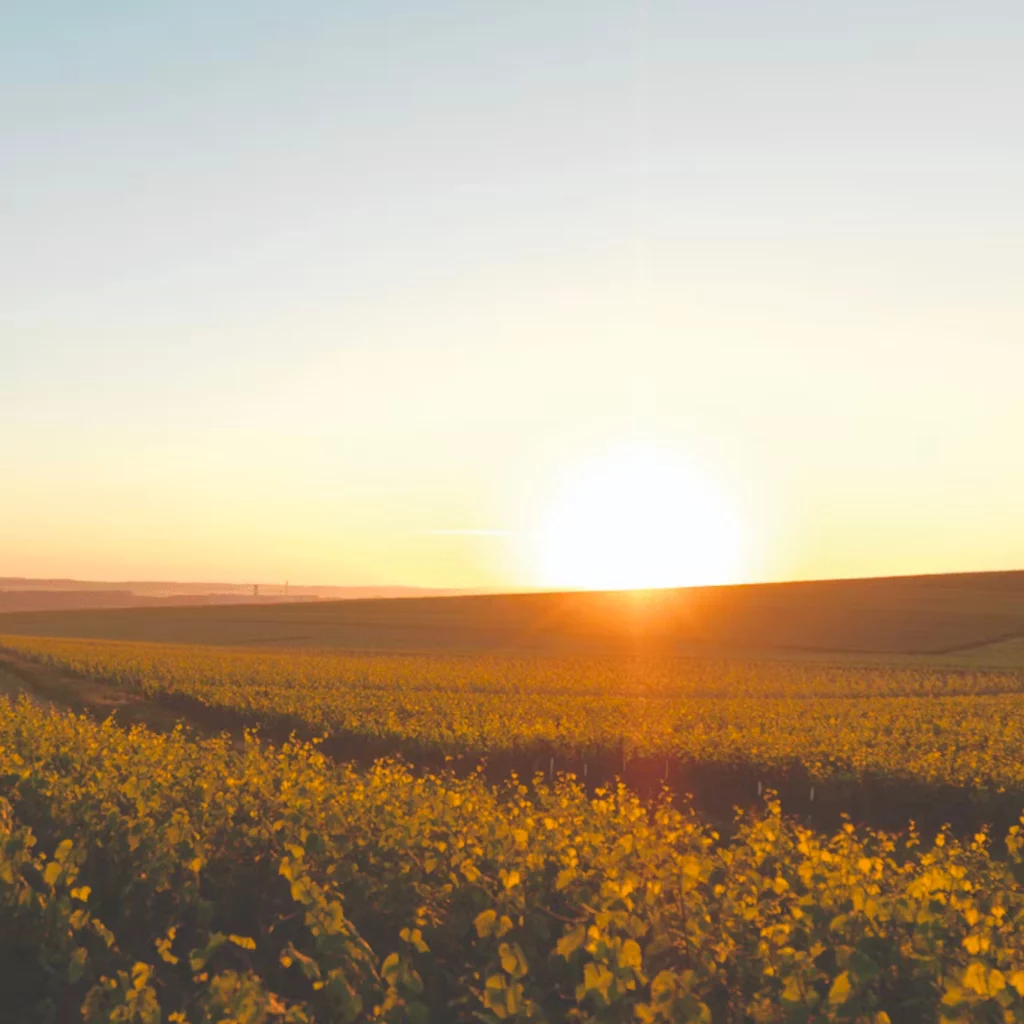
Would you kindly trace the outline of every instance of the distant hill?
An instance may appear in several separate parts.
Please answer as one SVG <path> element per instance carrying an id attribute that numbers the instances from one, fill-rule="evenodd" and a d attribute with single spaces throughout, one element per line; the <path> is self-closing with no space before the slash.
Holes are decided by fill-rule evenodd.
<path id="1" fill-rule="evenodd" d="M 191 607 L 67 610 L 0 614 L 0 632 L 180 642 L 341 648 L 350 650 L 549 653 L 622 652 L 794 657 L 823 655 L 890 660 L 917 656 L 957 662 L 1024 665 L 1024 571 L 769 584 L 630 592 L 582 592 L 414 597 Z"/>
<path id="2" fill-rule="evenodd" d="M 464 590 L 388 586 L 291 586 L 283 584 L 240 584 L 199 582 L 139 581 L 112 582 L 0 577 L 0 612 L 74 609 L 119 608 L 286 603 L 296 601 L 367 599 L 468 593 Z"/>

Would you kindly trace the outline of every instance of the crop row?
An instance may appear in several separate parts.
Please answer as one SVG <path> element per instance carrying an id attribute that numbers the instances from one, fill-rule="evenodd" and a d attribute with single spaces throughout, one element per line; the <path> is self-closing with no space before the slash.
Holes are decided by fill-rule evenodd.
<path id="1" fill-rule="evenodd" d="M 635 759 L 749 770 L 768 780 L 783 779 L 795 769 L 811 783 L 872 778 L 931 787 L 956 787 L 999 800 L 1024 798 L 1024 700 L 1014 676 L 942 676 L 901 670 L 868 670 L 860 683 L 852 671 L 777 664 L 740 666 L 685 661 L 669 664 L 416 657 L 360 657 L 90 641 L 0 637 L 8 649 L 85 675 L 101 677 L 155 698 L 232 715 L 249 724 L 331 738 L 332 753 L 359 748 L 421 759 L 425 755 L 521 759 L 523 764 L 554 763 L 579 768 L 599 759 L 622 771 Z"/>
<path id="2" fill-rule="evenodd" d="M 628 656 L 578 657 L 481 655 L 353 654 L 307 649 L 274 650 L 140 642 L 0 635 L 0 646 L 82 671 L 141 686 L 200 686 L 215 681 L 221 688 L 276 691 L 283 686 L 298 687 L 305 695 L 337 689 L 396 689 L 404 692 L 518 695 L 531 692 L 567 696 L 674 698 L 685 697 L 772 698 L 977 696 L 1024 692 L 1019 672 L 947 670 L 916 667 L 841 666 L 789 660 L 763 661 Z"/>
<path id="3" fill-rule="evenodd" d="M 382 762 L 366 772 L 332 765 L 309 745 L 270 746 L 147 732 L 0 700 L 0 984 L 10 1020 L 66 1021 L 75 1006 L 91 1024 L 116 1021 L 262 1024 L 271 1021 L 569 1021 L 905 1021 L 1019 1019 L 1024 1015 L 1024 897 L 1020 828 L 1011 829 L 1003 858 L 994 856 L 984 832 L 964 844 L 943 832 L 926 844 L 911 830 L 900 837 L 846 826 L 829 836 L 789 823 L 772 800 L 724 841 L 691 814 L 663 803 L 647 807 L 622 787 L 589 796 L 569 779 L 493 789 L 477 776 L 416 775 L 397 762 Z"/>

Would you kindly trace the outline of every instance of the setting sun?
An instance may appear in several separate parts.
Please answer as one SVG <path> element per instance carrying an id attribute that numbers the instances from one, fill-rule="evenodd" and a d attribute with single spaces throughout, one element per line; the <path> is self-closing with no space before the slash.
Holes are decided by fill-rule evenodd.
<path id="1" fill-rule="evenodd" d="M 647 588 L 732 582 L 741 565 L 740 534 L 734 515 L 712 486 L 669 455 L 653 448 L 625 447 L 589 464 L 564 483 L 539 531 L 537 558 L 541 575 L 550 586 L 595 589 Z"/>

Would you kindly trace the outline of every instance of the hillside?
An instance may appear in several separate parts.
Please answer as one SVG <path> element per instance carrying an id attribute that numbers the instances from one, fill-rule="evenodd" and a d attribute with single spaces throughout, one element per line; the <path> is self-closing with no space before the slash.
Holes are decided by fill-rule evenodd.
<path id="1" fill-rule="evenodd" d="M 1005 665 L 1024 665 L 1024 571 L 715 587 L 638 592 L 578 592 L 332 601 L 283 604 L 50 611 L 0 614 L 1 633 L 223 644 L 281 645 L 391 651 L 507 651 L 527 653 L 559 653 L 645 650 L 679 654 L 758 653 L 785 657 L 823 654 L 866 657 L 914 656 Z"/>

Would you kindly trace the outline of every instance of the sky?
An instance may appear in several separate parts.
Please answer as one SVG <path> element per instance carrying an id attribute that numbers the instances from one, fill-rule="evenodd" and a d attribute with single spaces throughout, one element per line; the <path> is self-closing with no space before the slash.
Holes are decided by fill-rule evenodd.
<path id="1" fill-rule="evenodd" d="M 0 9 L 0 575 L 517 588 L 601 584 L 593 565 L 654 560 L 678 524 L 674 550 L 655 583 L 714 582 L 1024 568 L 1024 134 L 1014 129 L 1024 106 L 1024 6 L 1016 2 L 840 2 L 606 3 L 223 2 L 159 4 L 13 0 Z"/>

